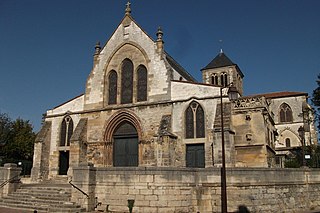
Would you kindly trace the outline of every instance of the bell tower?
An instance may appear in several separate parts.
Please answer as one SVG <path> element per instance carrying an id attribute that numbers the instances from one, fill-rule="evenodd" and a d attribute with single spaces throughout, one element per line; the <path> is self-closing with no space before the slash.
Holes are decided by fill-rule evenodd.
<path id="1" fill-rule="evenodd" d="M 237 64 L 233 63 L 226 55 L 222 50 L 220 52 L 208 65 L 201 69 L 202 73 L 202 75 L 203 83 L 210 84 L 218 86 L 228 86 L 231 82 L 236 87 L 240 95 L 242 96 L 243 92 L 243 80 L 244 76 Z"/>

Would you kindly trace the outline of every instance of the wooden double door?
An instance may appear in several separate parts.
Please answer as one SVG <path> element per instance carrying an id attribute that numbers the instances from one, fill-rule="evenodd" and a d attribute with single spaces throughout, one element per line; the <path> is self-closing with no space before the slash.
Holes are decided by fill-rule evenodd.
<path id="1" fill-rule="evenodd" d="M 135 128 L 130 123 L 126 122 L 123 122 L 118 128 L 115 132 L 113 136 L 114 143 L 113 150 L 113 163 L 115 167 L 134 167 L 138 166 L 139 157 L 138 140 L 138 135 Z"/>

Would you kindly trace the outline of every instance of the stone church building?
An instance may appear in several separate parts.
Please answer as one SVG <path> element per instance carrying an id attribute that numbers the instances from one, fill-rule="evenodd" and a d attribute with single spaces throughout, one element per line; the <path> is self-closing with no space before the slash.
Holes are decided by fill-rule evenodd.
<path id="1" fill-rule="evenodd" d="M 292 147 L 301 147 L 302 143 L 298 133 L 299 126 L 305 127 L 306 144 L 317 144 L 317 135 L 314 127 L 312 110 L 309 110 L 306 120 L 302 114 L 305 108 L 311 109 L 307 102 L 308 94 L 300 92 L 280 92 L 243 97 L 243 81 L 244 75 L 239 66 L 230 60 L 222 51 L 207 65 L 202 68 L 202 82 L 198 82 L 165 51 L 162 30 L 158 29 L 155 40 L 144 31 L 131 16 L 131 8 L 127 6 L 125 16 L 108 41 L 102 47 L 98 42 L 95 47 L 92 70 L 87 80 L 83 94 L 47 111 L 44 124 L 38 135 L 35 145 L 32 175 L 33 180 L 53 179 L 59 176 L 72 176 L 72 168 L 84 164 L 92 164 L 96 167 L 174 167 L 183 168 L 187 167 L 204 168 L 221 166 L 221 133 L 220 88 L 222 87 L 226 149 L 226 163 L 228 167 L 278 167 L 283 165 L 276 156 L 286 156 Z M 231 83 L 238 91 L 238 99 L 230 102 L 227 96 L 228 87 Z"/>
<path id="2" fill-rule="evenodd" d="M 43 125 L 36 138 L 31 178 L 32 182 L 62 181 L 76 184 L 77 188 L 72 191 L 72 201 L 91 211 L 99 206 L 107 210 L 126 212 L 129 200 L 134 200 L 135 212 L 219 212 L 221 203 L 220 196 L 220 168 L 222 164 L 222 123 L 224 127 L 225 155 L 227 173 L 228 209 L 235 211 L 238 205 L 246 204 L 252 212 L 279 212 L 285 209 L 292 211 L 319 208 L 320 191 L 319 172 L 302 169 L 288 170 L 282 169 L 286 158 L 290 157 L 293 149 L 318 143 L 312 108 L 308 104 L 308 94 L 301 92 L 277 92 L 247 96 L 243 96 L 243 83 L 244 75 L 239 66 L 235 63 L 221 50 L 202 70 L 202 82 L 198 82 L 164 50 L 163 31 L 159 28 L 154 39 L 145 32 L 132 17 L 130 4 L 127 4 L 124 17 L 110 38 L 103 46 L 96 44 L 93 59 L 93 67 L 87 79 L 83 94 L 47 111 Z M 232 89 L 236 94 L 236 100 L 229 100 L 228 92 Z M 301 128 L 304 133 L 299 135 Z"/>

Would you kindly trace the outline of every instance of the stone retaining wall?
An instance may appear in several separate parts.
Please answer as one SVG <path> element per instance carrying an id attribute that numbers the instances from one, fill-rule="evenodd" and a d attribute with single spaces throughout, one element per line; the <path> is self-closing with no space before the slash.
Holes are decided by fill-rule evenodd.
<path id="1" fill-rule="evenodd" d="M 97 207 L 105 210 L 108 204 L 108 210 L 115 211 L 128 211 L 127 202 L 128 199 L 135 199 L 133 212 L 199 212 L 203 213 L 208 212 L 220 212 L 220 168 L 195 169 L 181 168 L 150 168 L 146 167 L 128 168 L 96 168 L 88 166 L 74 168 L 73 182 L 91 196 L 89 200 L 76 190 L 73 191 L 72 200 L 83 204 L 85 208 L 92 209 L 99 202 L 102 204 Z M 282 169 L 250 168 L 228 168 L 227 173 L 228 211 L 236 211 L 240 205 L 244 205 L 252 212 L 293 212 L 320 209 L 320 170 L 308 169 Z"/>
<path id="2" fill-rule="evenodd" d="M 8 163 L 4 164 L 4 167 L 0 167 L 0 198 L 9 194 L 10 193 L 14 192 L 17 188 L 19 183 L 20 178 L 19 176 L 21 172 L 22 169 L 15 164 L 11 163 Z"/>

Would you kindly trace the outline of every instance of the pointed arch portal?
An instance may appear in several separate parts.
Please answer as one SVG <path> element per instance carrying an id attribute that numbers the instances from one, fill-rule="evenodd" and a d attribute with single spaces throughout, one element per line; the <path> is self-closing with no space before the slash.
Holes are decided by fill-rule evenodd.
<path id="1" fill-rule="evenodd" d="M 138 166 L 138 135 L 136 130 L 134 126 L 125 120 L 124 122 L 120 123 L 113 135 L 114 146 L 113 147 L 113 158 L 114 166 L 118 167 L 127 166 Z"/>
<path id="2" fill-rule="evenodd" d="M 141 129 L 140 121 L 136 115 L 132 112 L 128 110 L 121 110 L 113 115 L 107 122 L 105 127 L 106 131 L 105 136 L 105 140 L 107 145 L 106 149 L 107 153 L 106 158 L 106 165 L 118 167 L 124 167 L 128 166 L 130 167 L 134 167 L 139 165 L 141 156 L 140 143 L 142 130 Z"/>

